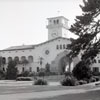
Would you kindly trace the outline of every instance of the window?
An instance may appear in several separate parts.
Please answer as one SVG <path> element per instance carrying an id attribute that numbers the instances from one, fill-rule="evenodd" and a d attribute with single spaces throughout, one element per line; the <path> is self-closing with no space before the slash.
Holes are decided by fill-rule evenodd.
<path id="1" fill-rule="evenodd" d="M 65 44 L 63 44 L 63 49 L 66 49 Z"/>
<path id="2" fill-rule="evenodd" d="M 33 62 L 33 56 L 28 56 L 28 60 L 30 64 L 31 63 Z"/>
<path id="3" fill-rule="evenodd" d="M 94 59 L 94 63 L 96 63 L 96 59 Z"/>
<path id="4" fill-rule="evenodd" d="M 37 67 L 37 72 L 39 72 L 39 67 Z"/>
<path id="5" fill-rule="evenodd" d="M 60 49 L 62 49 L 62 45 L 60 45 Z"/>
<path id="6" fill-rule="evenodd" d="M 98 60 L 98 63 L 100 63 L 100 60 Z"/>
<path id="7" fill-rule="evenodd" d="M 3 71 L 5 71 L 5 68 L 3 66 Z"/>
<path id="8" fill-rule="evenodd" d="M 59 49 L 59 45 L 58 46 L 57 44 L 56 49 Z"/>
<path id="9" fill-rule="evenodd" d="M 99 72 L 99 68 L 97 67 L 93 67 L 93 72 Z"/>
<path id="10" fill-rule="evenodd" d="M 66 44 L 66 48 L 67 50 L 67 45 L 69 44 Z"/>
<path id="11" fill-rule="evenodd" d="M 25 70 L 24 66 L 23 68 L 22 66 L 22 72 L 26 71 Z"/>
<path id="12" fill-rule="evenodd" d="M 49 20 L 50 24 L 52 21 L 53 20 Z"/>
<path id="13" fill-rule="evenodd" d="M 23 61 L 27 59 L 25 58 L 27 57 L 23 56 L 21 57 L 21 61 Z"/>
<path id="14" fill-rule="evenodd" d="M 57 18 L 57 24 L 59 24 L 59 20 Z"/>
<path id="15" fill-rule="evenodd" d="M 4 56 L 2 59 L 2 63 L 5 64 L 6 64 L 6 58 Z"/>
<path id="16" fill-rule="evenodd" d="M 32 67 L 29 67 L 29 71 L 32 72 Z"/>
<path id="17" fill-rule="evenodd" d="M 54 21 L 53 21 L 55 25 L 56 23 L 55 19 Z"/>
<path id="18" fill-rule="evenodd" d="M 19 61 L 19 57 L 17 55 L 14 59 L 14 60 L 18 65 Z"/>
<path id="19" fill-rule="evenodd" d="M 8 62 L 12 61 L 12 57 L 8 57 Z"/>

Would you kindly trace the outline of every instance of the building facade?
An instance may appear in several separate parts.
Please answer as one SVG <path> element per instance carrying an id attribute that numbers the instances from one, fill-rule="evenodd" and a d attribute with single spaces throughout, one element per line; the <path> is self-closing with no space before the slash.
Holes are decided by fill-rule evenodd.
<path id="1" fill-rule="evenodd" d="M 2 61 L 3 67 L 3 69 L 6 70 L 7 66 L 9 61 L 13 60 L 17 60 L 15 61 L 18 62 L 17 67 L 20 73 L 25 70 L 38 72 L 40 69 L 45 68 L 48 63 L 50 66 L 50 71 L 59 72 L 59 73 L 63 72 L 69 68 L 69 62 L 71 67 L 70 71 L 76 65 L 79 60 L 80 59 L 76 58 L 70 63 L 70 58 L 67 56 L 66 56 L 68 53 L 67 45 L 71 43 L 70 39 L 67 38 L 68 34 L 68 19 L 62 16 L 59 16 L 57 17 L 48 18 L 48 23 L 47 27 L 48 31 L 48 41 L 35 45 L 31 45 L 13 46 L 3 50 L 0 50 L 0 56 L 2 57 L 3 63 Z"/>

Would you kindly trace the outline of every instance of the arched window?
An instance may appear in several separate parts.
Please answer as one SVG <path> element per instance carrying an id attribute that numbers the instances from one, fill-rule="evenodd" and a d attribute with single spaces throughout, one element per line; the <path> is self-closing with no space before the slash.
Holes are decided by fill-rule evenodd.
<path id="1" fill-rule="evenodd" d="M 28 60 L 30 64 L 31 63 L 33 62 L 33 56 L 28 56 Z"/>
<path id="2" fill-rule="evenodd" d="M 11 60 L 12 62 L 12 57 L 8 57 L 8 64 Z"/>
<path id="3" fill-rule="evenodd" d="M 6 64 L 6 58 L 4 56 L 2 59 L 2 63 L 5 64 Z"/>
<path id="4" fill-rule="evenodd" d="M 28 61 L 25 56 L 22 56 L 21 59 L 21 63 L 24 64 L 28 64 Z"/>
<path id="5" fill-rule="evenodd" d="M 23 56 L 21 57 L 21 61 L 23 61 L 27 59 L 25 58 L 27 57 Z"/>
<path id="6" fill-rule="evenodd" d="M 14 59 L 14 60 L 18 65 L 19 61 L 19 57 L 17 55 Z"/>

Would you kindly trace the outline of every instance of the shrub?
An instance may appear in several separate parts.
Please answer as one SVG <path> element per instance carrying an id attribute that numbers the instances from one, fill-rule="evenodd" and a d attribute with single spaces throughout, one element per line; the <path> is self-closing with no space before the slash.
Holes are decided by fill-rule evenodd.
<path id="1" fill-rule="evenodd" d="M 99 81 L 100 79 L 100 77 L 98 76 L 92 76 L 97 80 L 95 81 Z"/>
<path id="2" fill-rule="evenodd" d="M 16 78 L 16 81 L 32 81 L 32 78 L 30 77 L 20 77 Z"/>
<path id="3" fill-rule="evenodd" d="M 91 77 L 89 81 L 92 82 L 96 82 L 96 78 L 92 77 Z"/>
<path id="4" fill-rule="evenodd" d="M 72 73 L 68 71 L 66 72 L 64 72 L 65 77 L 68 76 L 72 76 Z"/>
<path id="5" fill-rule="evenodd" d="M 80 80 L 78 81 L 79 85 L 87 84 L 87 81 L 83 80 Z"/>
<path id="6" fill-rule="evenodd" d="M 18 72 L 18 70 L 17 70 L 15 61 L 11 61 L 8 63 L 6 75 L 6 79 L 10 79 L 11 80 L 16 79 Z"/>
<path id="7" fill-rule="evenodd" d="M 74 77 L 75 77 L 79 80 L 83 80 L 85 78 L 89 79 L 92 75 L 92 73 L 90 68 L 87 64 L 86 65 L 84 61 L 80 61 L 74 68 L 72 72 L 73 72 Z"/>
<path id="8" fill-rule="evenodd" d="M 5 75 L 6 73 L 2 70 L 0 70 L 0 80 L 5 79 Z"/>
<path id="9" fill-rule="evenodd" d="M 48 84 L 46 80 L 41 79 L 37 79 L 34 83 L 34 85 L 47 85 Z"/>
<path id="10" fill-rule="evenodd" d="M 39 77 L 44 77 L 45 76 L 45 72 L 44 71 L 40 71 L 38 74 Z"/>
<path id="11" fill-rule="evenodd" d="M 20 74 L 24 77 L 28 77 L 30 73 L 29 71 L 25 71 Z"/>
<path id="12" fill-rule="evenodd" d="M 87 81 L 85 82 L 89 83 L 89 79 L 88 78 L 84 78 L 83 81 Z"/>
<path id="13" fill-rule="evenodd" d="M 73 86 L 77 85 L 77 81 L 74 77 L 70 76 L 67 76 L 62 82 L 61 80 L 61 85 L 66 86 Z"/>
<path id="14" fill-rule="evenodd" d="M 36 72 L 30 72 L 29 74 L 29 78 L 30 77 L 36 76 Z"/>
<path id="15" fill-rule="evenodd" d="M 48 72 L 50 72 L 50 64 L 47 63 L 45 67 L 45 71 Z"/>

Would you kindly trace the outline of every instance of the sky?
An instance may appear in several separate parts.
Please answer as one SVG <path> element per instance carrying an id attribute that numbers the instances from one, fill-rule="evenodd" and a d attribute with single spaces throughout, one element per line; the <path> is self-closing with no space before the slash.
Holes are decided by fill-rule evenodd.
<path id="1" fill-rule="evenodd" d="M 0 0 L 0 38 L 0 50 L 7 48 L 11 46 L 26 45 L 30 45 L 39 44 L 39 43 L 47 41 L 48 37 L 48 31 L 46 28 L 47 22 L 47 18 L 59 16 L 63 16 L 69 19 L 69 26 L 74 23 L 75 16 L 80 15 L 81 15 L 82 12 L 79 6 L 79 4 L 83 4 L 82 1 L 83 0 Z M 71 34 L 68 34 L 72 37 L 75 37 Z"/>

